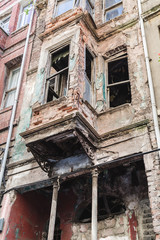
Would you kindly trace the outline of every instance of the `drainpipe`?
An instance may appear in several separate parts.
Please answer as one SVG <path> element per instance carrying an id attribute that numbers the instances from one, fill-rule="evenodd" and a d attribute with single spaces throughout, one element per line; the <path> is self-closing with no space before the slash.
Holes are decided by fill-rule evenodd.
<path id="1" fill-rule="evenodd" d="M 138 0 L 138 5 L 139 17 L 141 29 L 142 38 L 144 50 L 146 64 L 149 87 L 151 99 L 151 104 L 152 108 L 153 118 L 154 125 L 156 137 L 158 149 L 160 148 L 160 130 L 158 121 L 157 110 L 156 106 L 154 90 L 152 77 L 150 65 L 149 60 L 148 50 L 147 45 L 145 33 L 144 24 L 142 16 L 142 13 L 141 0 Z M 159 153 L 159 159 L 160 157 L 160 150 Z"/>
<path id="2" fill-rule="evenodd" d="M 0 189 L 1 187 L 3 178 L 6 165 L 7 158 L 10 144 L 12 134 L 13 126 L 14 121 L 17 107 L 18 99 L 21 85 L 23 74 L 26 58 L 29 43 L 29 39 L 32 25 L 34 12 L 34 6 L 36 2 L 36 0 L 35 0 L 33 5 L 32 8 L 31 16 L 29 25 L 26 40 L 24 50 L 21 67 L 20 70 L 17 86 L 16 91 L 15 98 L 12 110 L 10 122 L 8 133 L 8 135 L 5 149 L 4 154 L 4 156 L 2 162 L 0 174 Z"/>
<path id="3" fill-rule="evenodd" d="M 98 219 L 97 220 L 98 209 L 97 211 L 98 205 L 98 170 L 96 169 L 94 169 L 92 173 L 92 212 L 91 229 L 91 240 L 97 240 L 97 221 Z"/>

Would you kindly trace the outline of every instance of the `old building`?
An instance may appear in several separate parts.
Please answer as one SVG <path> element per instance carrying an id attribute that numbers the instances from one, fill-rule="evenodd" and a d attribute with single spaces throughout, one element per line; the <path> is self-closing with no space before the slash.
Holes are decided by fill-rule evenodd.
<path id="1" fill-rule="evenodd" d="M 2 1 L 2 12 L 0 16 L 2 24 L 0 30 L 3 34 L 1 38 L 1 56 L 0 63 L 3 69 L 0 83 L 2 87 L 1 94 L 2 104 L 0 113 L 4 119 L 0 125 L 3 138 L 1 144 L 3 160 L 8 155 L 5 178 L 7 180 L 1 203 L 0 219 L 1 227 L 0 239 L 5 240 L 19 239 L 78 240 L 115 240 L 160 239 L 160 179 L 158 143 L 157 133 L 159 131 L 154 114 L 154 108 L 152 99 L 144 48 L 144 37 L 142 29 L 143 21 L 140 9 L 141 5 L 139 0 L 128 1 L 124 0 L 80 0 L 41 0 L 33 2 L 13 1 L 8 2 L 8 9 L 5 1 Z M 14 121 L 9 153 L 5 152 L 10 115 L 14 108 L 13 97 L 17 84 L 18 65 L 22 67 L 25 52 L 27 53 L 23 72 L 18 104 Z M 152 8 L 148 1 L 144 1 L 142 8 L 144 15 Z M 24 48 L 27 30 L 31 29 L 27 52 Z M 10 28 L 13 21 L 9 21 L 9 29 L 6 22 L 9 16 L 13 17 L 15 23 L 14 27 Z M 20 52 L 13 56 L 18 48 Z M 33 16 L 32 8 L 36 8 Z"/>

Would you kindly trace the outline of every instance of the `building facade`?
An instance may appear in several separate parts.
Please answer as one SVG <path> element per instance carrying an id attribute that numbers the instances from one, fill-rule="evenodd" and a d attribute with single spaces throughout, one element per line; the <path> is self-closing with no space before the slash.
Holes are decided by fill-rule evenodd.
<path id="1" fill-rule="evenodd" d="M 145 240 L 160 239 L 160 199 L 159 185 L 160 179 L 158 143 L 154 114 L 152 114 L 153 104 L 144 48 L 144 39 L 138 0 L 129 1 L 87 0 L 78 1 L 74 0 L 40 0 L 34 3 L 17 1 L 10 2 L 1 1 L 1 8 L 0 17 L 1 23 L 0 62 L 2 71 L 0 82 L 1 86 L 1 140 L 2 156 L 4 160 L 10 117 L 14 108 L 14 95 L 24 59 L 25 51 L 26 55 L 16 113 L 14 120 L 12 135 L 3 183 L 5 187 L 2 197 L 0 216 L 1 226 L 0 239 L 65 240 L 134 240 L 141 239 Z M 143 17 L 147 19 L 145 26 L 149 42 L 151 37 L 148 29 L 152 28 L 149 12 L 154 7 L 158 21 L 158 0 L 156 10 L 150 0 L 142 2 Z M 26 41 L 27 31 L 30 27 L 29 40 L 26 52 L 24 46 Z M 154 46 L 148 49 L 154 52 Z M 9 17 L 13 19 L 6 24 Z M 35 8 L 34 16 L 31 12 Z M 148 46 L 153 45 L 148 42 Z"/>

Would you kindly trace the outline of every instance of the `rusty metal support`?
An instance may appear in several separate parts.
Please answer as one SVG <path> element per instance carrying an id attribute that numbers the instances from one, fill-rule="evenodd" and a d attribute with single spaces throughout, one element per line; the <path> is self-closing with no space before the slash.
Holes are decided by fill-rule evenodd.
<path id="1" fill-rule="evenodd" d="M 92 226 L 91 233 L 91 240 L 97 240 L 97 214 L 98 198 L 98 171 L 99 170 L 95 169 L 92 172 L 92 223 L 91 228 Z"/>
<path id="2" fill-rule="evenodd" d="M 57 181 L 53 183 L 53 191 L 52 198 L 51 209 L 50 216 L 49 227 L 48 236 L 48 240 L 53 240 L 54 238 L 55 223 L 56 219 L 56 212 L 57 206 L 58 190 L 59 186 L 58 185 L 58 181 Z"/>

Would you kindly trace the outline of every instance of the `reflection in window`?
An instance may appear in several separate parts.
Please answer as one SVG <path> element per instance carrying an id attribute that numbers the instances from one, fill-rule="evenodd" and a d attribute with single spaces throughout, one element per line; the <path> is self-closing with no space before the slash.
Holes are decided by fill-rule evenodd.
<path id="1" fill-rule="evenodd" d="M 122 0 L 105 0 L 104 4 L 105 10 L 104 8 L 105 17 L 105 21 L 108 21 L 115 18 L 116 17 L 122 14 L 123 13 L 123 9 Z"/>
<path id="2" fill-rule="evenodd" d="M 69 61 L 69 45 L 66 46 L 56 51 L 51 54 L 51 62 L 50 75 L 48 79 L 47 77 L 47 102 L 57 99 L 63 96 L 66 96 L 67 90 L 68 71 Z"/>
<path id="3" fill-rule="evenodd" d="M 129 78 L 128 67 L 128 63 L 127 58 L 128 57 L 124 56 L 123 57 L 108 63 L 108 87 L 107 85 L 108 95 L 109 99 L 108 100 L 110 104 L 110 107 L 115 107 L 121 105 L 125 103 L 130 103 L 131 101 L 131 91 Z"/>
<path id="4" fill-rule="evenodd" d="M 33 4 L 31 2 L 30 4 L 26 5 L 28 6 L 22 7 L 21 12 L 19 16 L 19 21 L 18 28 L 20 28 L 28 24 L 29 24 L 31 15 L 31 11 L 32 7 Z"/>

